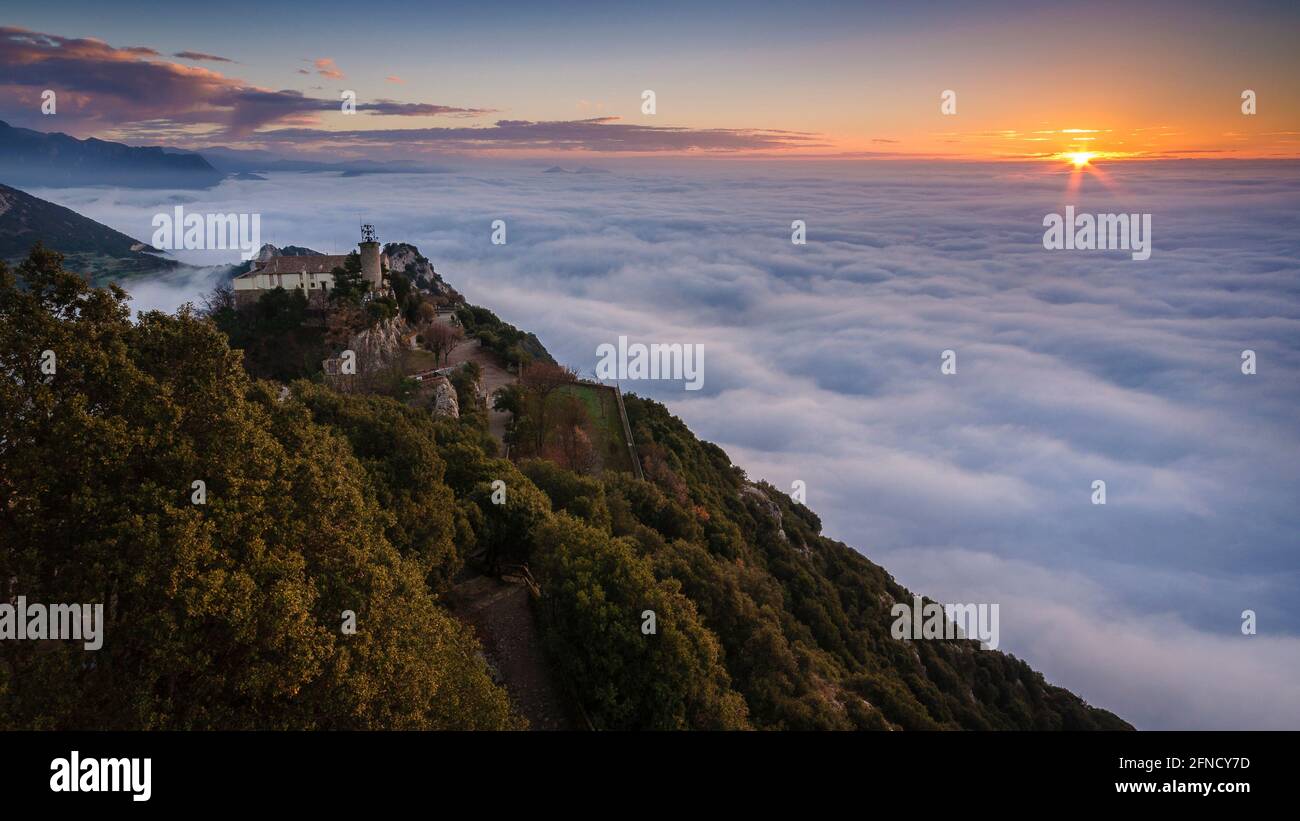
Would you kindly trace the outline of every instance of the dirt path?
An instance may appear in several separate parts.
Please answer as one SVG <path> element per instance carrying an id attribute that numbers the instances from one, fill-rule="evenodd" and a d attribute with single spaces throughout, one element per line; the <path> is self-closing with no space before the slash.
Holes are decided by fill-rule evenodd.
<path id="1" fill-rule="evenodd" d="M 540 633 L 533 613 L 528 586 L 521 582 L 509 582 L 488 576 L 471 574 L 461 580 L 447 595 L 447 602 L 456 615 L 474 628 L 489 661 L 497 671 L 513 702 L 535 730 L 570 730 L 579 727 L 570 718 L 560 689 L 542 649 Z M 509 414 L 491 409 L 492 395 L 500 388 L 517 382 L 517 377 L 502 366 L 494 353 L 482 347 L 478 339 L 462 341 L 449 354 L 443 366 L 458 366 L 467 361 L 477 362 L 482 371 L 482 386 L 488 397 L 489 432 L 500 442 L 504 441 Z"/>
<path id="2" fill-rule="evenodd" d="M 560 730 L 575 729 L 575 725 L 568 719 L 565 703 L 545 657 L 531 605 L 529 588 L 524 583 L 512 583 L 482 575 L 474 575 L 460 582 L 447 595 L 448 603 L 455 614 L 473 627 L 483 645 L 489 661 L 496 669 L 513 701 L 535 730 Z"/>
<path id="3" fill-rule="evenodd" d="M 473 361 L 479 364 L 483 372 L 482 384 L 488 398 L 489 431 L 499 442 L 503 442 L 507 423 L 510 417 L 507 412 L 492 410 L 493 394 L 497 389 L 516 382 L 517 377 L 509 372 L 499 364 L 495 355 L 489 350 L 482 348 L 479 339 L 462 341 L 449 354 L 446 362 L 447 366 L 456 366 L 466 361 Z"/>

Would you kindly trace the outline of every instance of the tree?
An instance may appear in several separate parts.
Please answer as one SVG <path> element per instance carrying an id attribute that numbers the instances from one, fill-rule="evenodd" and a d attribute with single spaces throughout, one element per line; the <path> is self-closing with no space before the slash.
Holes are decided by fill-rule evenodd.
<path id="1" fill-rule="evenodd" d="M 412 295 L 412 289 L 410 280 L 401 272 L 388 272 L 387 279 L 390 287 L 393 291 L 399 305 L 406 305 L 408 296 Z"/>
<path id="2" fill-rule="evenodd" d="M 230 282 L 223 282 L 215 285 L 211 292 L 203 297 L 203 307 L 199 314 L 210 318 L 221 313 L 236 310 L 236 303 L 234 289 Z"/>
<path id="3" fill-rule="evenodd" d="M 426 299 L 421 301 L 417 306 L 415 321 L 419 326 L 433 322 L 437 315 L 437 308 L 433 303 Z"/>
<path id="4" fill-rule="evenodd" d="M 318 384 L 301 381 L 293 385 L 293 397 L 309 409 L 315 422 L 324 425 L 346 437 L 368 480 L 368 493 L 388 515 L 383 521 L 387 538 L 403 555 L 415 559 L 434 590 L 444 588 L 463 564 L 453 542 L 454 524 L 451 512 L 455 502 L 453 491 L 443 482 L 444 464 L 439 452 L 433 420 L 430 415 L 385 397 L 340 394 Z"/>
<path id="5" fill-rule="evenodd" d="M 359 306 L 370 285 L 363 275 L 359 254 L 353 252 L 347 255 L 344 266 L 334 268 L 332 272 L 333 278 L 333 285 L 328 298 L 331 303 Z"/>
<path id="6" fill-rule="evenodd" d="M 522 386 L 514 382 L 498 388 L 493 394 L 493 410 L 510 414 L 510 418 L 504 438 L 504 443 L 520 454 L 540 455 L 534 452 L 536 421 L 534 417 L 526 413 L 526 402 L 527 396 Z"/>
<path id="7" fill-rule="evenodd" d="M 483 348 L 494 352 L 508 367 L 522 369 L 534 360 L 555 363 L 536 337 L 502 321 L 488 309 L 461 303 L 457 309 L 456 318 L 468 337 L 478 339 Z"/>
<path id="8" fill-rule="evenodd" d="M 554 403 L 557 407 L 553 413 L 555 422 L 553 436 L 555 454 L 559 462 L 569 470 L 578 473 L 592 472 L 596 467 L 596 455 L 591 444 L 591 422 L 585 405 L 580 398 L 571 394 L 565 394 L 557 397 Z"/>
<path id="9" fill-rule="evenodd" d="M 575 473 L 544 459 L 527 459 L 519 463 L 519 470 L 549 497 L 556 511 L 563 511 L 597 528 L 609 532 L 611 525 L 611 516 L 606 502 L 605 487 L 600 480 Z"/>
<path id="10" fill-rule="evenodd" d="M 519 379 L 523 399 L 522 406 L 525 415 L 532 418 L 532 453 L 541 455 L 545 446 L 548 422 L 548 404 L 551 397 L 558 390 L 575 382 L 578 375 L 571 369 L 554 363 L 536 362 L 524 368 Z"/>
<path id="11" fill-rule="evenodd" d="M 404 554 L 389 537 L 415 538 L 413 519 L 388 513 L 375 500 L 376 490 L 403 480 L 399 472 L 378 463 L 373 474 L 357 459 L 348 438 L 314 420 L 308 407 L 267 383 L 252 383 L 220 330 L 185 307 L 174 316 L 148 311 L 134 323 L 121 288 L 95 289 L 62 268 L 60 255 L 37 248 L 14 274 L 0 266 L 0 597 L 24 595 L 32 602 L 102 603 L 105 622 L 103 648 L 91 653 L 75 642 L 0 642 L 0 728 L 101 729 L 500 728 L 517 726 L 504 692 L 492 683 L 472 633 L 436 604 L 424 582 L 427 553 Z M 357 633 L 340 630 L 345 609 L 357 614 Z M 45 349 L 58 357 L 54 374 L 40 370 Z M 195 481 L 205 485 L 204 504 L 194 502 Z"/>
<path id="12" fill-rule="evenodd" d="M 398 304 L 391 297 L 385 296 L 369 300 L 364 307 L 364 313 L 367 327 L 372 327 L 381 322 L 397 316 L 399 312 Z"/>
<path id="13" fill-rule="evenodd" d="M 321 328 L 305 322 L 308 311 L 308 299 L 300 289 L 287 290 L 278 287 L 262 294 L 256 303 L 244 309 L 224 307 L 209 315 L 212 322 L 228 336 L 231 346 L 244 350 L 244 368 L 255 377 L 287 381 L 318 374 L 327 351 Z"/>
<path id="14" fill-rule="evenodd" d="M 456 392 L 460 415 L 461 424 L 472 426 L 483 434 L 485 444 L 491 443 L 492 452 L 495 453 L 495 441 L 489 433 L 489 422 L 485 403 L 481 394 L 482 369 L 476 361 L 465 361 L 458 367 L 452 370 L 448 378 Z"/>
<path id="15" fill-rule="evenodd" d="M 351 340 L 354 335 L 365 328 L 366 319 L 359 308 L 346 303 L 342 303 L 327 312 L 326 318 L 325 341 L 334 349 L 341 349 L 349 345 Z"/>
<path id="16" fill-rule="evenodd" d="M 441 322 L 435 320 L 422 326 L 420 337 L 424 344 L 434 355 L 437 362 L 445 363 L 447 357 L 454 348 L 465 338 L 461 329 L 449 323 Z"/>
<path id="17" fill-rule="evenodd" d="M 543 590 L 542 608 L 546 641 L 551 655 L 599 729 L 741 729 L 749 727 L 745 701 L 730 685 L 717 637 L 701 624 L 693 604 L 679 590 L 675 583 L 656 580 L 650 562 L 637 555 L 630 539 L 616 539 L 565 514 L 557 514 L 537 530 L 536 565 Z M 647 610 L 655 615 L 655 631 L 649 634 L 644 628 Z"/>

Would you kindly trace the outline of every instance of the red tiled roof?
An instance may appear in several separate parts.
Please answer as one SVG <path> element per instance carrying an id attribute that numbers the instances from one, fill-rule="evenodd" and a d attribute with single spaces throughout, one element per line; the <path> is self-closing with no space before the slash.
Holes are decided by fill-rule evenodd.
<path id="1" fill-rule="evenodd" d="M 252 269 L 248 274 L 326 273 L 331 273 L 335 267 L 344 267 L 347 255 L 306 255 L 304 256 L 279 256 L 270 258 L 262 267 Z"/>

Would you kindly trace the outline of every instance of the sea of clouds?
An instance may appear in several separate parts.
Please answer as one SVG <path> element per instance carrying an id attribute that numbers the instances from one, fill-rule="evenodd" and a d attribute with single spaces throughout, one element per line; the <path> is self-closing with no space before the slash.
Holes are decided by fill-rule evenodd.
<path id="1" fill-rule="evenodd" d="M 786 489 L 800 479 L 828 534 L 853 545 L 911 588 L 941 601 L 1001 603 L 1002 649 L 1024 658 L 1055 682 L 1143 728 L 1300 728 L 1300 512 L 1300 168 L 1295 164 L 1196 161 L 1113 165 L 1077 176 L 1048 164 L 648 162 L 613 165 L 607 174 L 542 173 L 542 164 L 482 165 L 454 173 L 411 175 L 270 174 L 267 181 L 229 181 L 206 193 L 79 189 L 32 191 L 148 242 L 152 216 L 180 204 L 195 212 L 260 212 L 263 241 L 341 253 L 354 246 L 360 221 L 376 223 L 382 241 L 411 241 L 468 299 L 537 334 L 557 358 L 590 375 L 605 341 L 678 342 L 704 345 L 704 390 L 685 392 L 682 382 L 626 383 L 624 388 L 659 399 L 754 476 Z M 1042 217 L 1069 204 L 1081 212 L 1151 213 L 1154 249 L 1150 261 L 1133 261 L 1127 252 L 1046 251 Z M 129 285 L 137 308 L 172 309 L 209 288 L 212 268 Z M 185 252 L 178 256 L 199 267 L 237 261 L 233 252 Z M 806 220 L 808 245 L 791 244 L 791 221 Z M 1256 611 L 1259 635 L 1241 635 L 1241 613 Z M 1257 351 L 1258 374 L 1241 374 L 1241 351 Z M 958 373 L 940 374 L 940 354 L 957 351 Z M 506 221 L 508 243 L 491 245 L 491 222 Z M 1107 482 L 1107 505 L 1090 503 L 1095 479 Z"/>

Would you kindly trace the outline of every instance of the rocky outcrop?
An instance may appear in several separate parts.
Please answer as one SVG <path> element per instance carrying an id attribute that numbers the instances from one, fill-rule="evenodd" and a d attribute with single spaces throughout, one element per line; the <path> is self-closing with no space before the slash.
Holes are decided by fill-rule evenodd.
<path id="1" fill-rule="evenodd" d="M 349 351 L 353 353 L 352 360 L 356 375 L 373 374 L 382 370 L 394 362 L 407 347 L 407 337 L 412 332 L 402 317 L 393 317 L 352 335 L 346 348 L 322 362 L 322 367 L 327 378 L 342 377 L 349 375 L 345 354 Z"/>
<path id="2" fill-rule="evenodd" d="M 273 258 L 285 256 L 322 256 L 317 251 L 304 247 L 290 245 L 282 248 L 266 243 L 260 247 L 255 257 L 239 264 L 231 267 L 227 275 L 230 279 L 248 272 L 255 267 L 260 268 Z"/>
<path id="3" fill-rule="evenodd" d="M 747 497 L 757 503 L 779 528 L 782 523 L 782 513 L 778 505 L 772 500 L 767 495 L 759 486 L 751 484 L 745 484 L 741 489 L 742 499 Z"/>
<path id="4" fill-rule="evenodd" d="M 358 373 L 367 374 L 381 370 L 393 361 L 407 345 L 405 341 L 411 330 L 403 318 L 399 316 L 381 322 L 352 336 L 347 347 L 355 353 Z"/>
<path id="5" fill-rule="evenodd" d="M 263 264 L 272 258 L 284 256 L 290 257 L 297 256 L 320 256 L 320 253 L 309 248 L 297 246 L 286 246 L 281 248 L 268 243 L 261 246 L 255 259 L 256 263 Z"/>
<path id="6" fill-rule="evenodd" d="M 489 397 L 481 375 L 480 378 L 472 382 L 471 392 L 477 403 L 481 407 L 485 409 L 488 407 L 488 403 Z"/>
<path id="7" fill-rule="evenodd" d="M 418 288 L 433 295 L 445 297 L 457 301 L 462 301 L 461 295 L 445 282 L 435 270 L 431 262 L 421 254 L 416 246 L 406 243 L 388 243 L 384 248 L 384 253 L 387 257 L 390 272 L 402 273 Z"/>
<path id="8" fill-rule="evenodd" d="M 741 489 L 740 493 L 742 500 L 750 500 L 756 503 L 761 510 L 772 520 L 778 534 L 783 541 L 789 541 L 788 537 L 783 528 L 783 519 L 780 507 L 759 486 L 751 484 L 745 484 Z"/>
<path id="9" fill-rule="evenodd" d="M 433 397 L 433 404 L 432 411 L 435 416 L 444 416 L 454 418 L 459 418 L 460 413 L 455 389 L 446 377 L 439 376 L 432 381 Z"/>
<path id="10" fill-rule="evenodd" d="M 261 246 L 253 260 L 260 266 L 268 261 L 268 260 L 281 255 L 280 250 L 272 244 L 266 243 Z"/>

